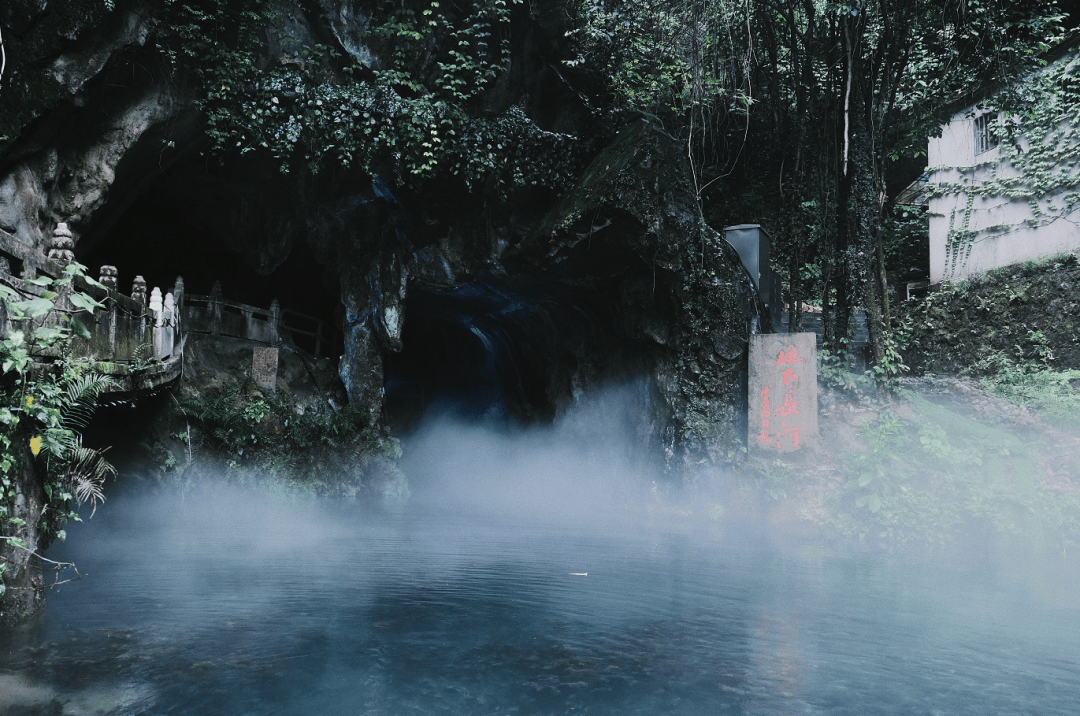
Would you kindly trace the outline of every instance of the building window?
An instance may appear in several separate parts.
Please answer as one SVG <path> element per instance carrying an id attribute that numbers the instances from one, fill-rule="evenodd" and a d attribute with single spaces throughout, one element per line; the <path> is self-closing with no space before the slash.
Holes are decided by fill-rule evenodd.
<path id="1" fill-rule="evenodd" d="M 976 156 L 998 146 L 999 140 L 991 125 L 992 121 L 997 117 L 992 113 L 987 113 L 979 116 L 974 119 L 974 152 Z"/>

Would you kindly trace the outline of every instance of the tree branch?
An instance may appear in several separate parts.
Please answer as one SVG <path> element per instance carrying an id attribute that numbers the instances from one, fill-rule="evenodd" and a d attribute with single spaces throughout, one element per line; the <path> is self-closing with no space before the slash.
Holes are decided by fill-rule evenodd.
<path id="1" fill-rule="evenodd" d="M 52 584 L 46 585 L 51 588 L 63 584 L 80 579 L 82 576 L 74 563 L 70 562 L 60 562 L 48 559 L 39 554 L 35 551 L 25 546 L 19 538 L 0 535 L 0 539 L 9 542 L 14 547 L 27 552 L 32 556 L 44 562 L 54 565 L 51 570 L 57 572 L 57 576 L 54 580 Z M 65 568 L 72 568 L 75 572 L 76 576 L 59 582 L 59 572 Z M 3 558 L 3 561 L 13 564 L 10 559 Z"/>
<path id="2" fill-rule="evenodd" d="M 2 33 L 0 33 L 0 80 L 2 80 L 3 73 L 6 67 L 6 53 L 3 42 Z"/>

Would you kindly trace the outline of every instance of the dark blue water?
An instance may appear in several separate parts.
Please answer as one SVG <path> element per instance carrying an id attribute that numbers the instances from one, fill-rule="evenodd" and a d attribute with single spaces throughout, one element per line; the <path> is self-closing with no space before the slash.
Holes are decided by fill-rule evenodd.
<path id="1" fill-rule="evenodd" d="M 1076 579 L 1048 564 L 977 563 L 831 553 L 820 547 L 741 540 L 732 532 L 682 530 L 631 514 L 613 522 L 575 518 L 554 523 L 438 509 L 416 501 L 395 514 L 333 511 L 314 505 L 289 505 L 235 492 L 177 499 L 122 497 L 107 504 L 91 522 L 70 529 L 69 544 L 50 555 L 75 559 L 86 577 L 48 595 L 48 613 L 38 626 L 1 644 L 0 709 L 27 698 L 64 714 L 801 714 L 1037 714 L 1080 714 L 1080 599 Z"/>

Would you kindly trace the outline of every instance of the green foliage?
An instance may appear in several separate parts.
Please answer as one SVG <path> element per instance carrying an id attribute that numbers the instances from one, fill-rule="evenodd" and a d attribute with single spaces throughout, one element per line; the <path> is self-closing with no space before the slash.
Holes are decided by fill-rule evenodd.
<path id="1" fill-rule="evenodd" d="M 882 241 L 887 269 L 901 276 L 911 273 L 924 272 L 929 265 L 929 217 L 925 206 L 898 206 L 893 207 L 884 219 L 882 227 L 883 236 Z"/>
<path id="2" fill-rule="evenodd" d="M 717 202 L 707 211 L 716 224 L 755 221 L 770 229 L 772 262 L 787 277 L 789 302 L 811 301 L 841 319 L 825 324 L 842 328 L 854 304 L 866 307 L 873 358 L 887 378 L 900 370 L 896 352 L 889 347 L 889 316 L 881 263 L 900 262 L 904 269 L 925 264 L 911 262 L 918 221 L 890 221 L 882 209 L 889 163 L 924 153 L 926 136 L 937 131 L 941 114 L 955 98 L 1036 67 L 1039 52 L 1060 37 L 1063 14 L 1054 2 L 1004 3 L 993 0 L 900 2 L 770 2 L 731 0 L 672 2 L 579 0 L 577 7 L 577 57 L 569 63 L 608 79 L 614 107 L 656 114 L 667 130 L 685 143 L 698 196 Z M 829 346 L 840 346 L 844 335 L 827 335 Z M 960 240 L 957 257 L 968 249 Z"/>
<path id="3" fill-rule="evenodd" d="M 871 366 L 869 372 L 874 378 L 878 385 L 888 390 L 894 390 L 898 385 L 898 379 L 911 368 L 904 362 L 900 347 L 900 342 L 895 334 L 888 334 L 883 337 L 882 343 L 883 347 L 881 358 Z"/>
<path id="4" fill-rule="evenodd" d="M 249 382 L 234 384 L 208 394 L 189 397 L 181 402 L 181 409 L 197 428 L 174 435 L 188 453 L 184 464 L 165 445 L 159 446 L 164 475 L 187 485 L 205 470 L 214 471 L 215 456 L 222 456 L 227 479 L 268 487 L 350 497 L 373 492 L 393 498 L 407 495 L 403 476 L 394 463 L 401 456 L 400 443 L 368 423 L 363 415 L 351 408 L 297 413 L 293 402 L 283 392 L 264 393 Z"/>
<path id="5" fill-rule="evenodd" d="M 915 34 L 909 52 L 909 69 L 898 92 L 895 110 L 907 119 L 899 146 L 891 151 L 898 158 L 906 154 L 917 156 L 925 153 L 926 137 L 936 135 L 943 117 L 939 112 L 957 98 L 970 95 L 985 87 L 993 87 L 1037 68 L 1042 61 L 1040 56 L 1063 38 L 1062 20 L 1066 17 L 1055 0 L 1033 3 L 1001 3 L 994 0 L 967 0 L 962 7 L 950 2 L 922 3 L 921 9 L 922 32 Z"/>
<path id="6" fill-rule="evenodd" d="M 843 358 L 826 348 L 822 347 L 817 350 L 818 363 L 817 372 L 819 385 L 839 389 L 855 397 L 861 397 L 873 387 L 866 375 L 855 372 L 853 364 L 854 360 L 852 356 L 848 355 Z"/>
<path id="7" fill-rule="evenodd" d="M 285 173 L 301 165 L 314 173 L 328 164 L 359 167 L 371 175 L 381 175 L 396 184 L 417 185 L 439 174 L 457 176 L 471 189 L 491 181 L 500 193 L 529 183 L 565 187 L 571 174 L 574 137 L 541 130 L 516 106 L 494 116 L 476 115 L 475 103 L 505 69 L 509 60 L 509 6 L 522 0 L 455 3 L 430 2 L 421 12 L 403 6 L 373 17 L 368 35 L 356 39 L 383 48 L 381 66 L 375 70 L 343 57 L 330 45 L 302 45 L 294 38 L 278 38 L 285 54 L 266 60 L 270 47 L 266 34 L 288 7 L 257 0 L 236 3 L 212 0 L 197 3 L 169 0 L 179 50 L 169 49 L 168 37 L 161 42 L 172 61 L 193 63 L 204 92 L 197 102 L 207 118 L 207 132 L 217 152 L 270 152 Z M 235 40 L 225 43 L 216 29 L 223 25 Z"/>
<path id="8" fill-rule="evenodd" d="M 949 283 L 921 299 L 904 304 L 902 318 L 906 360 L 918 370 L 967 375 L 984 380 L 986 386 L 997 395 L 1029 407 L 1039 407 L 1051 421 L 1066 414 L 1072 388 L 1072 368 L 1080 363 L 1080 321 L 1074 320 L 1080 300 L 1080 264 L 1071 253 L 1024 265 L 1007 267 L 955 283 Z"/>
<path id="9" fill-rule="evenodd" d="M 657 114 L 682 114 L 700 105 L 715 106 L 745 112 L 752 102 L 751 89 L 739 82 L 745 75 L 738 66 L 739 60 L 727 43 L 739 26 L 746 22 L 745 4 L 719 0 L 700 2 L 655 3 L 644 0 L 611 3 L 600 0 L 580 0 L 576 5 L 577 28 L 567 34 L 576 40 L 577 56 L 565 63 L 572 67 L 584 65 L 607 76 L 617 101 L 625 107 Z"/>
<path id="10" fill-rule="evenodd" d="M 45 536 L 64 538 L 63 524 L 70 519 L 80 519 L 70 503 L 90 503 L 93 508 L 104 499 L 103 482 L 116 471 L 104 458 L 103 451 L 83 446 L 80 432 L 88 426 L 99 395 L 110 387 L 111 379 L 91 372 L 89 366 L 71 359 L 70 346 L 74 333 L 85 333 L 75 314 L 98 305 L 90 296 L 74 290 L 73 281 L 77 276 L 86 280 L 83 265 L 71 264 L 58 279 L 47 277 L 0 285 L 0 300 L 13 328 L 0 339 L 0 358 L 3 368 L 0 393 L 0 531 L 25 526 L 25 519 L 17 515 L 20 491 L 31 485 L 23 471 L 27 469 L 20 456 L 29 452 L 40 467 L 47 504 L 41 515 L 35 515 Z M 26 549 L 26 543 L 18 537 L 3 538 L 12 545 Z"/>
<path id="11" fill-rule="evenodd" d="M 681 321 L 689 328 L 689 335 L 679 348 L 675 362 L 677 395 L 676 414 L 685 429 L 683 438 L 694 438 L 697 445 L 704 447 L 711 461 L 731 463 L 746 453 L 745 438 L 734 431 L 738 384 L 738 361 L 718 356 L 714 336 L 738 336 L 744 329 L 747 313 L 756 310 L 747 303 L 755 298 L 740 291 L 739 284 L 730 285 L 717 278 L 730 266 L 719 267 L 725 259 L 723 239 L 699 218 L 685 233 L 686 239 L 681 244 Z M 728 348 L 738 355 L 743 345 Z M 696 455 L 688 459 L 699 460 L 705 456 Z"/>
<path id="12" fill-rule="evenodd" d="M 1038 483 L 1037 476 L 1043 473 L 1038 463 L 1040 448 L 1002 429 L 987 426 L 914 396 L 907 396 L 907 403 L 914 408 L 914 418 L 902 420 L 888 413 L 873 422 L 868 421 L 859 434 L 867 447 L 846 460 L 847 481 L 842 492 L 829 499 L 830 511 L 824 520 L 842 533 L 882 545 L 896 547 L 912 544 L 941 545 L 963 541 L 967 535 L 988 532 L 1027 539 L 1059 550 L 1080 542 L 1080 495 Z"/>
<path id="13" fill-rule="evenodd" d="M 981 384 L 988 392 L 1013 404 L 1036 410 L 1047 419 L 1064 427 L 1075 424 L 1076 416 L 1080 414 L 1080 370 L 1071 369 L 1057 370 L 1047 367 L 1038 367 L 1030 365 L 1018 365 L 1002 360 L 994 374 L 981 379 Z"/>
<path id="14" fill-rule="evenodd" d="M 789 497 L 788 492 L 795 484 L 798 479 L 799 473 L 796 467 L 780 458 L 766 459 L 758 457 L 751 457 L 751 463 L 752 475 L 756 478 L 757 486 L 772 500 L 782 500 Z M 752 483 L 747 482 L 743 485 L 745 494 Z"/>
<path id="15" fill-rule="evenodd" d="M 75 333 L 87 333 L 75 313 L 99 306 L 90 296 L 74 290 L 72 284 L 76 276 L 86 280 L 85 267 L 72 263 L 59 278 L 44 277 L 24 281 L 22 287 L 0 284 L 0 297 L 13 328 L 0 342 L 0 357 L 3 369 L 3 397 L 0 406 L 0 420 L 6 432 L 0 438 L 4 451 L 0 461 L 4 474 L 4 488 L 9 498 L 14 487 L 11 481 L 16 462 L 11 441 L 27 439 L 35 455 L 44 452 L 49 480 L 46 489 L 62 504 L 73 497 L 80 502 L 88 501 L 95 505 L 103 497 L 101 487 L 103 480 L 116 471 L 103 458 L 100 452 L 82 446 L 79 432 L 87 426 L 96 404 L 97 396 L 112 384 L 109 378 L 89 372 L 88 367 L 70 359 L 70 343 Z M 35 368 L 34 360 L 53 360 L 52 369 Z"/>

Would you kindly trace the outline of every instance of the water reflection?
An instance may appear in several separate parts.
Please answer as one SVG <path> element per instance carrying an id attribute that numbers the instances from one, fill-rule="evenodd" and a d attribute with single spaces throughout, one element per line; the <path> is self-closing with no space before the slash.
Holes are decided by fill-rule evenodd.
<path id="1" fill-rule="evenodd" d="M 1080 611 L 1075 603 L 1050 598 L 1067 590 L 1069 578 L 1047 572 L 1041 581 L 1016 582 L 989 566 L 960 571 L 916 560 L 866 556 L 840 557 L 815 549 L 786 552 L 744 545 L 721 533 L 702 538 L 686 532 L 641 524 L 632 531 L 580 522 L 549 527 L 537 522 L 419 509 L 383 515 L 269 501 L 233 492 L 178 500 L 130 496 L 110 501 L 93 521 L 71 531 L 70 545 L 56 554 L 76 560 L 88 577 L 50 595 L 48 614 L 34 630 L 7 638 L 0 662 L 0 714 L 36 702 L 40 713 L 465 714 L 754 714 L 1069 713 L 1080 700 Z"/>

